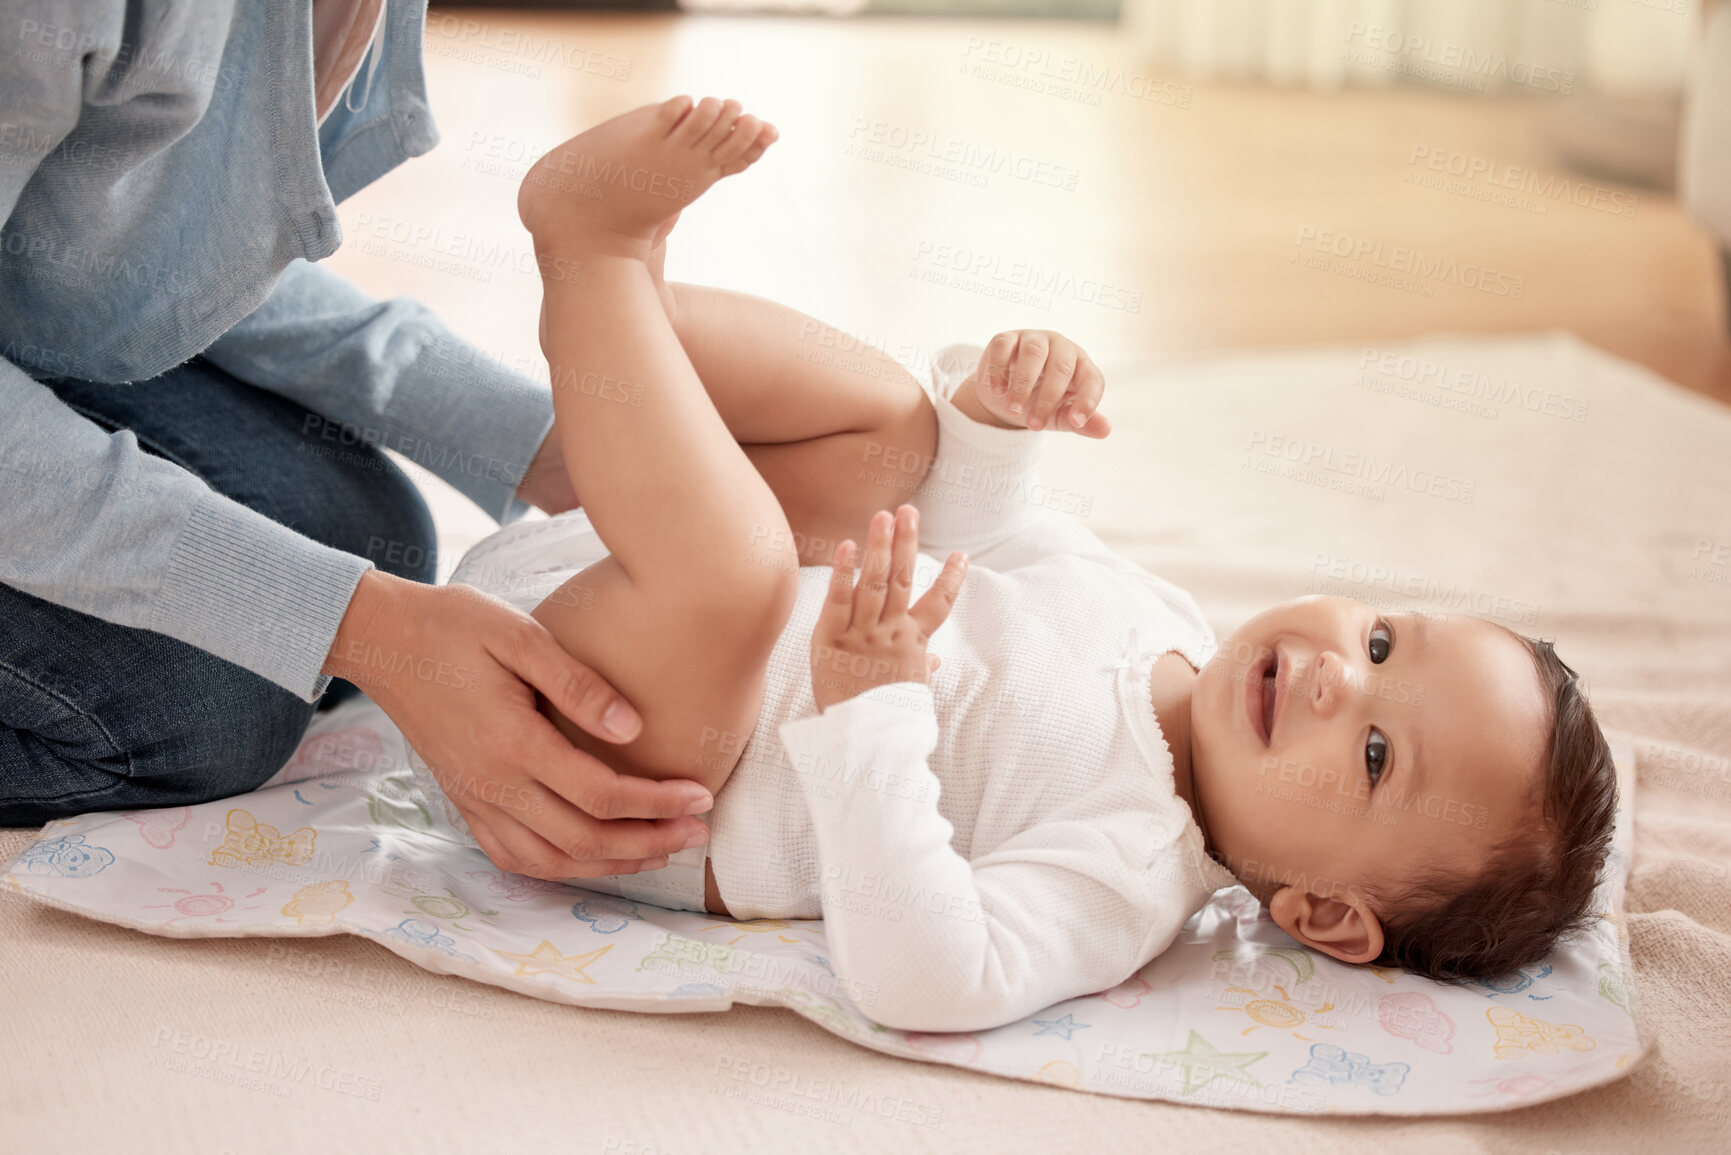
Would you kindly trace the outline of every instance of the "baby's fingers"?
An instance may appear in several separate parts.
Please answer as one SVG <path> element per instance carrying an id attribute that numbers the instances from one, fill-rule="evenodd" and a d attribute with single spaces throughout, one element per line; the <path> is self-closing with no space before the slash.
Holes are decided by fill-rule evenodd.
<path id="1" fill-rule="evenodd" d="M 908 609 L 918 548 L 918 511 L 914 506 L 904 504 L 896 510 L 887 594 L 882 613 L 887 620 L 897 618 Z"/>
<path id="2" fill-rule="evenodd" d="M 1046 334 L 1036 331 L 1026 331 L 1019 335 L 1008 393 L 1005 399 L 1008 412 L 1014 417 L 1021 418 L 1028 412 L 1032 395 L 1046 366 L 1049 344 Z"/>
<path id="3" fill-rule="evenodd" d="M 887 511 L 881 510 L 874 514 L 869 527 L 858 585 L 853 591 L 851 623 L 854 628 L 868 630 L 875 628 L 881 620 L 889 585 L 892 537 L 898 519 Z"/>
<path id="4" fill-rule="evenodd" d="M 1009 388 L 1009 368 L 1016 349 L 1018 334 L 1014 331 L 996 334 L 986 346 L 976 371 L 978 382 L 991 393 L 1003 394 Z"/>
<path id="5" fill-rule="evenodd" d="M 832 556 L 832 578 L 813 636 L 815 645 L 819 638 L 832 639 L 847 631 L 852 612 L 854 544 L 851 540 L 844 540 L 838 544 Z"/>
<path id="6" fill-rule="evenodd" d="M 1085 354 L 1079 357 L 1069 396 L 1065 399 L 1063 423 L 1075 431 L 1082 432 L 1086 430 L 1102 399 L 1105 387 L 1103 374 Z"/>
<path id="7" fill-rule="evenodd" d="M 966 555 L 960 551 L 954 551 L 949 556 L 942 571 L 934 583 L 909 611 L 909 615 L 929 638 L 947 618 L 959 594 L 966 572 L 968 563 Z"/>
<path id="8" fill-rule="evenodd" d="M 1081 372 L 1081 351 L 1071 342 L 1059 336 L 1052 342 L 1034 394 L 1030 399 L 1026 425 L 1030 430 L 1042 430 L 1050 424 L 1056 411 L 1077 388 L 1076 376 Z"/>
<path id="9" fill-rule="evenodd" d="M 1079 435 L 1093 439 L 1103 439 L 1110 434 L 1112 427 L 1108 418 L 1102 413 L 1096 412 L 1088 418 L 1087 423 L 1076 431 Z"/>

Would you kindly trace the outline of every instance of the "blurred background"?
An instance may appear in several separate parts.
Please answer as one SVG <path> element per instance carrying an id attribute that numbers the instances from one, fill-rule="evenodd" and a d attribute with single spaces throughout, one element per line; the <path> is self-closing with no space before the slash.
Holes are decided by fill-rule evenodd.
<path id="1" fill-rule="evenodd" d="M 837 0 L 604 0 L 530 8 L 475 4 L 432 8 L 425 27 L 428 83 L 443 144 L 342 204 L 345 244 L 330 262 L 373 293 L 416 295 L 495 359 L 544 378 L 535 332 L 540 286 L 513 206 L 517 181 L 540 153 L 600 119 L 677 92 L 735 97 L 782 129 L 782 140 L 746 178 L 724 182 L 683 218 L 670 243 L 669 276 L 766 295 L 834 324 L 919 370 L 938 346 L 1014 327 L 1055 328 L 1074 336 L 1108 369 L 1244 348 L 1392 341 L 1432 333 L 1568 330 L 1687 387 L 1731 402 L 1724 245 L 1731 236 L 1731 119 L 1731 6 L 1688 0 Z"/>

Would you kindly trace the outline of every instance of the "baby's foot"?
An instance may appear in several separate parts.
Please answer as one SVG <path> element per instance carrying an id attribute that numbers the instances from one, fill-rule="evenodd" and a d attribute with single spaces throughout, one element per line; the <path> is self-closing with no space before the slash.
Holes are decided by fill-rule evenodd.
<path id="1" fill-rule="evenodd" d="M 669 320 L 676 324 L 677 310 L 676 300 L 665 279 L 664 269 L 666 253 L 666 239 L 680 215 L 676 212 L 664 222 L 651 241 L 651 249 L 646 261 L 650 274 Z"/>
<path id="2" fill-rule="evenodd" d="M 645 260 L 670 219 L 721 177 L 740 172 L 760 157 L 778 135 L 774 127 L 742 113 L 738 102 L 706 98 L 694 104 L 690 97 L 678 96 L 659 105 L 646 106 L 607 121 L 567 141 L 540 159 L 523 179 L 518 198 L 519 215 L 540 249 L 608 253 Z"/>

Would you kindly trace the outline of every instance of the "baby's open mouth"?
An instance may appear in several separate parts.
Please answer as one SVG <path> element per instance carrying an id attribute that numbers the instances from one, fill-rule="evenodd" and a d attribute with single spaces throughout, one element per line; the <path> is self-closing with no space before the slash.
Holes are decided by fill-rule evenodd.
<path id="1" fill-rule="evenodd" d="M 1253 728 L 1266 746 L 1270 745 L 1278 692 L 1279 653 L 1272 649 L 1250 669 L 1246 682 L 1246 707 Z"/>
<path id="2" fill-rule="evenodd" d="M 1262 676 L 1263 722 L 1263 731 L 1265 744 L 1271 744 L 1272 730 L 1278 694 L 1277 676 L 1279 661 L 1279 656 L 1277 651 L 1271 659 Z"/>

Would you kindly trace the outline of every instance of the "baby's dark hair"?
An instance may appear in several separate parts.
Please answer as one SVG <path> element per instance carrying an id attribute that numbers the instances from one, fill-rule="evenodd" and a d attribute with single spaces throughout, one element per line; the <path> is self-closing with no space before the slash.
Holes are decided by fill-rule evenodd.
<path id="1" fill-rule="evenodd" d="M 1574 672 L 1555 655 L 1551 643 L 1512 633 L 1529 650 L 1551 709 L 1543 773 L 1530 799 L 1543 837 L 1533 839 L 1527 830 L 1502 842 L 1464 888 L 1458 875 L 1432 874 L 1379 901 L 1385 944 L 1376 964 L 1402 968 L 1438 980 L 1500 977 L 1545 958 L 1561 937 L 1589 926 L 1597 915 L 1590 909 L 1612 836 L 1617 792 L 1614 760 Z"/>

